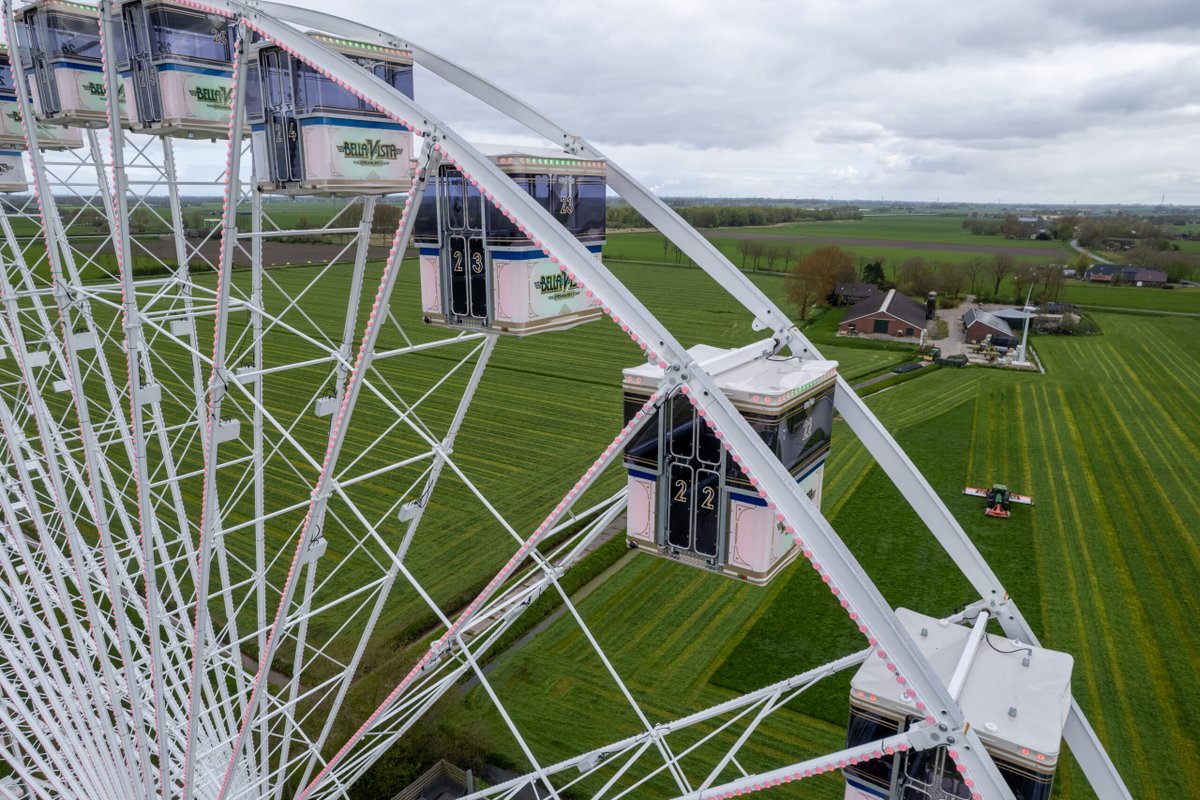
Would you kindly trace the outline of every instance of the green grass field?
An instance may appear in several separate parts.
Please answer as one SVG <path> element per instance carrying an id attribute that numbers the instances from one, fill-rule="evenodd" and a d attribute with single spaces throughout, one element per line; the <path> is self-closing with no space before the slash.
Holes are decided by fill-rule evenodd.
<path id="1" fill-rule="evenodd" d="M 455 461 L 518 530 L 530 531 L 591 462 L 619 427 L 621 410 L 620 369 L 640 362 L 641 354 L 615 326 L 595 323 L 552 335 L 500 340 L 455 447 Z M 439 484 L 406 563 L 414 575 L 428 583 L 433 598 L 449 613 L 482 586 L 512 553 L 511 541 L 458 479 L 448 472 Z M 747 314 L 698 268 L 617 264 L 613 270 L 688 346 L 702 342 L 734 347 L 762 337 L 751 330 Z M 367 714 L 378 689 L 416 656 L 404 647 L 436 620 L 415 591 L 400 583 L 380 621 L 367 657 L 373 672 L 361 685 L 361 702 L 345 715 L 345 725 Z M 323 452 L 329 420 L 313 416 L 306 406 L 328 376 L 318 367 L 277 374 L 266 385 L 264 402 L 272 415 L 291 430 L 291 436 L 316 459 Z M 359 458 L 355 472 L 375 469 L 417 447 L 413 437 L 393 437 L 386 448 L 362 452 L 393 415 L 377 401 L 366 396 L 359 404 L 346 447 Z M 431 352 L 380 363 L 380 374 L 409 402 L 422 394 L 465 350 Z M 424 467 L 420 464 L 359 485 L 351 494 L 367 518 L 378 522 L 382 537 L 399 536 L 403 527 L 387 509 Z M 344 274 L 334 271 L 309 290 L 322 301 L 284 316 L 301 329 L 338 330 L 345 308 Z M 309 494 L 311 477 L 286 448 L 267 463 L 268 509 L 302 502 Z M 327 561 L 337 572 L 329 597 L 345 586 L 361 585 L 377 572 L 374 563 L 347 550 L 347 539 L 330 530 Z M 415 263 L 405 262 L 394 303 L 396 315 L 415 342 L 445 334 L 419 322 Z M 849 347 L 829 347 L 827 356 L 838 359 L 851 379 L 888 369 L 911 354 Z M 285 292 L 292 296 L 318 273 L 315 267 L 271 270 L 265 297 L 268 307 L 281 308 Z M 269 570 L 276 585 L 282 585 L 291 553 L 286 543 L 303 514 L 301 510 L 278 518 L 268 528 L 268 551 L 288 554 Z M 308 632 L 315 642 L 329 638 L 331 653 L 347 657 L 355 626 L 343 630 L 336 616 L 313 618 Z M 311 350 L 292 334 L 272 334 L 267 343 L 264 367 L 304 358 Z M 422 415 L 435 431 L 443 431 L 453 409 L 449 400 L 436 396 L 422 407 Z M 240 534 L 225 542 L 231 556 L 249 565 L 254 559 L 254 537 Z M 774 276 L 754 276 L 765 291 L 781 301 L 782 280 Z M 200 486 L 197 479 L 184 485 L 185 501 L 198 509 Z M 198 470 L 199 446 L 195 440 L 180 469 Z M 616 470 L 599 485 L 598 492 L 611 493 L 623 483 Z M 248 514 L 244 501 L 229 512 L 234 523 Z M 245 291 L 250 275 L 237 272 L 234 283 Z M 379 349 L 404 343 L 394 331 Z M 242 626 L 252 625 L 252 606 L 241 611 Z M 232 342 L 245 324 L 243 316 L 235 315 Z M 244 435 L 242 445 L 230 445 L 231 458 L 240 455 L 249 438 Z M 198 331 L 202 343 L 212 335 L 207 322 Z M 377 282 L 379 265 L 372 265 L 366 282 Z M 199 275 L 198 283 L 211 286 L 213 275 Z M 461 388 L 466 375 L 459 375 L 449 385 Z M 181 421 L 188 408 L 179 407 L 174 418 Z M 113 352 L 114 370 L 125 368 Z"/>
<path id="2" fill-rule="evenodd" d="M 1200 662 L 1200 641 L 1186 625 L 1199 604 L 1190 588 L 1200 579 L 1200 504 L 1188 491 L 1200 482 L 1194 399 L 1200 390 L 1200 320 L 1096 313 L 1104 337 L 1035 340 L 1049 374 L 1035 377 L 980 369 L 940 370 L 874 396 L 870 403 L 958 514 L 1048 644 L 1077 655 L 1075 690 L 1138 797 L 1172 797 L 1200 781 L 1194 760 L 1180 759 L 1200 718 L 1186 699 Z M 636 557 L 580 606 L 631 689 L 654 720 L 667 720 L 857 647 L 856 638 L 809 572 L 796 567 L 762 590 L 645 556 Z M 640 353 L 616 327 L 600 322 L 550 335 L 500 341 L 455 448 L 455 461 L 519 531 L 534 527 L 611 438 L 621 422 L 620 369 L 640 362 Z M 839 426 L 827 476 L 824 510 L 892 602 L 944 614 L 969 599 L 966 586 L 861 448 Z M 501 656 L 493 673 L 498 692 L 545 763 L 636 731 L 638 724 L 572 624 L 560 621 L 527 648 Z M 444 611 L 453 611 L 505 562 L 515 547 L 458 479 L 445 474 L 406 562 Z M 745 312 L 698 268 L 613 262 L 609 268 L 686 344 L 742 345 L 758 339 Z M 747 769 L 771 768 L 835 746 L 843 735 L 845 675 L 777 714 L 739 759 Z M 366 659 L 372 669 L 357 684 L 338 729 L 352 729 L 410 666 L 432 614 L 413 590 L 399 585 L 384 612 Z M 305 450 L 320 459 L 329 423 L 305 410 L 329 375 L 310 367 L 272 376 L 264 400 Z M 834 339 L 836 313 L 815 319 L 805 331 L 851 382 L 912 358 L 908 349 L 875 349 Z M 388 462 L 415 443 L 398 438 L 387 452 L 363 450 L 394 415 L 376 400 L 362 400 L 346 446 L 364 471 Z M 340 331 L 346 291 L 344 271 L 335 270 L 314 286 L 303 311 L 285 314 L 298 328 Z M 379 375 L 408 400 L 421 395 L 457 355 L 439 350 L 385 362 Z M 388 508 L 420 467 L 359 484 L 352 496 L 387 540 L 403 529 Z M 1036 509 L 1019 509 L 1009 522 L 985 520 L 960 487 L 1000 479 L 1039 498 Z M 324 569 L 336 569 L 331 596 L 377 573 L 330 525 Z M 310 488 L 289 458 L 273 458 L 265 472 L 270 509 L 306 499 Z M 440 334 L 419 322 L 416 264 L 406 261 L 393 303 L 397 317 L 415 342 Z M 264 300 L 276 309 L 317 273 L 313 267 L 271 270 Z M 486 720 L 498 757 L 518 765 L 522 760 L 483 693 L 467 698 Z M 310 621 L 310 637 L 343 658 L 353 641 L 336 618 L 317 616 Z M 277 333 L 270 337 L 263 367 L 292 361 L 309 351 L 296 335 Z M 283 550 L 303 511 L 275 518 L 266 531 L 270 550 Z M 915 245 L 951 233 L 946 219 L 907 217 L 929 227 L 909 233 Z M 840 780 L 830 777 L 804 783 L 803 796 L 841 797 Z M 422 409 L 435 431 L 445 427 L 453 407 L 436 398 Z M 252 563 L 254 538 L 245 534 L 224 540 L 230 555 Z M 1196 291 L 1092 288 L 1195 302 Z M 755 274 L 750 279 L 785 308 L 781 277 Z M 1068 766 L 1061 774 L 1058 797 L 1083 797 L 1078 774 Z M 636 241 L 658 262 L 644 233 L 611 236 L 609 248 Z M 878 236 L 898 240 L 887 220 L 871 218 Z M 597 496 L 623 484 L 616 469 L 598 487 Z M 1153 734 L 1127 723 L 1133 716 L 1157 720 Z M 198 508 L 198 480 L 183 486 L 189 506 Z M 270 578 L 280 585 L 287 560 L 271 565 Z M 298 216 L 321 204 L 282 204 Z M 181 466 L 196 469 L 196 441 Z M 206 345 L 212 329 L 202 322 L 198 336 Z M 123 354 L 112 352 L 114 369 L 124 370 Z M 245 291 L 250 276 L 239 272 L 234 282 Z M 372 291 L 381 265 L 367 271 Z M 405 341 L 393 332 L 380 348 Z M 234 502 L 231 521 L 245 510 Z"/>
<path id="3" fill-rule="evenodd" d="M 1071 281 L 1065 285 L 1062 295 L 1062 301 L 1081 305 L 1192 313 L 1200 314 L 1200 288 L 1181 288 L 1165 289 L 1149 287 L 1117 286 Z"/>
<path id="4" fill-rule="evenodd" d="M 961 226 L 965 216 L 949 215 L 869 214 L 858 220 L 806 222 L 770 227 L 768 232 L 795 235 L 863 239 L 896 240 L 916 243 L 1041 248 L 1054 248 L 1062 244 L 1051 241 L 1037 241 L 1026 239 L 1006 239 L 1001 236 L 984 236 L 972 234 Z"/>
<path id="5" fill-rule="evenodd" d="M 1092 338 L 1037 338 L 1036 346 L 1049 372 L 1043 377 L 980 369 L 944 370 L 883 393 L 870 402 L 934 485 L 1015 596 L 1045 644 L 1075 654 L 1074 691 L 1138 799 L 1186 796 L 1200 769 L 1186 754 L 1193 747 L 1200 706 L 1185 701 L 1200 674 L 1200 640 L 1187 625 L 1200 603 L 1190 588 L 1200 580 L 1200 505 L 1193 488 L 1200 483 L 1200 449 L 1193 401 L 1200 389 L 1200 320 L 1097 315 L 1106 335 Z M 806 568 L 795 567 L 766 589 L 751 588 L 647 556 L 638 556 L 617 577 L 583 601 L 583 615 L 653 721 L 661 721 L 802 670 L 858 646 L 857 637 Z M 945 614 L 970 599 L 968 587 L 862 448 L 840 427 L 835 437 L 822 508 L 891 603 Z M 504 655 L 494 674 L 497 692 L 545 762 L 635 730 L 624 702 L 573 624 L 564 620 L 522 651 Z M 808 702 L 780 711 L 746 749 L 741 763 L 750 771 L 801 758 L 815 746 L 835 747 L 842 733 L 847 676 L 822 683 Z M 1037 507 L 1017 509 L 1008 522 L 985 518 L 978 500 L 960 495 L 961 487 L 1000 481 L 1035 495 Z M 1089 797 L 1078 769 L 1069 763 L 1060 769 L 1055 797 Z M 839 781 L 830 777 L 781 796 L 841 797 Z M 488 701 L 477 690 L 471 700 L 485 714 Z"/>
<path id="6" fill-rule="evenodd" d="M 918 257 L 933 261 L 960 262 L 976 257 L 989 258 L 992 252 L 1002 247 L 1021 246 L 1020 240 L 1004 240 L 993 237 L 972 237 L 973 241 L 964 243 L 982 248 L 978 251 L 965 251 L 938 249 L 928 242 L 914 240 L 910 246 L 900 245 L 884 240 L 873 242 L 847 235 L 843 241 L 794 242 L 779 240 L 768 243 L 787 248 L 799 256 L 830 244 L 838 244 L 855 255 L 872 260 L 881 259 L 888 265 L 897 264 L 909 258 Z M 662 235 L 655 233 L 643 232 L 609 233 L 604 252 L 606 259 L 619 260 L 661 262 L 675 262 L 675 253 L 664 251 Z M 709 231 L 705 234 L 734 265 L 751 269 L 755 260 L 738 252 L 738 239 L 723 237 L 720 231 Z M 817 235 L 783 228 L 757 228 L 738 230 L 743 233 L 753 231 L 775 236 L 800 235 Z M 1051 260 L 1039 252 L 1031 252 L 1027 260 L 1043 263 Z M 782 272 L 785 268 L 783 262 L 778 260 L 773 268 Z M 1056 243 L 1037 242 L 1032 244 L 1054 248 Z M 759 269 L 766 270 L 768 265 L 764 257 L 759 263 Z M 1062 261 L 1070 255 L 1064 249 Z M 830 225 L 837 225 L 842 223 L 824 223 Z"/>
<path id="7" fill-rule="evenodd" d="M 837 243 L 858 256 L 893 264 L 915 256 L 934 261 L 961 262 L 977 256 L 988 257 L 999 249 L 1029 251 L 1027 256 L 1017 256 L 1042 263 L 1056 259 L 1066 262 L 1073 251 L 1064 243 L 974 235 L 961 227 L 963 217 L 952 215 L 880 215 L 845 221 L 801 223 L 760 228 L 711 229 L 703 232 L 734 264 L 751 268 L 755 259 L 743 255 L 738 249 L 739 237 L 763 237 L 769 244 L 787 248 L 801 255 L 819 247 Z M 605 258 L 638 261 L 675 261 L 675 254 L 664 247 L 664 238 L 656 232 L 619 232 L 610 232 L 605 249 Z M 819 241 L 790 241 L 785 237 L 817 237 Z M 767 269 L 766 259 L 759 259 L 759 269 Z M 784 270 L 783 262 L 776 262 L 774 269 Z M 1049 252 L 1062 254 L 1048 257 Z"/>
<path id="8" fill-rule="evenodd" d="M 457 443 L 455 461 L 518 530 L 532 530 L 619 428 L 621 409 L 620 369 L 641 362 L 641 354 L 615 326 L 596 322 L 570 331 L 525 339 L 501 338 Z M 445 611 L 453 612 L 494 574 L 512 551 L 511 541 L 457 478 L 447 472 L 439 485 L 406 563 Z M 750 329 L 748 314 L 696 267 L 617 265 L 614 272 L 689 346 L 701 342 L 735 347 L 762 338 Z M 404 647 L 437 620 L 414 590 L 400 583 L 382 617 L 366 659 L 373 669 L 344 716 L 347 727 L 370 712 L 376 691 L 415 656 Z M 268 410 L 311 457 L 319 460 L 328 436 L 328 419 L 314 417 L 308 404 L 329 378 L 324 368 L 310 367 L 277 374 L 266 383 L 263 399 Z M 416 446 L 414 437 L 393 437 L 386 449 L 366 450 L 375 436 L 394 416 L 376 400 L 365 398 L 348 435 L 347 451 L 356 457 L 356 473 L 380 467 Z M 347 293 L 345 267 L 335 268 L 309 288 L 303 313 L 293 308 L 283 317 L 303 333 L 340 331 Z M 266 477 L 268 510 L 304 502 L 311 488 L 312 473 L 287 445 L 276 453 L 279 435 L 268 425 Z M 466 351 L 460 347 L 381 362 L 380 376 L 411 403 Z M 397 536 L 403 527 L 388 508 L 424 468 L 419 464 L 358 485 L 350 494 L 384 537 Z M 166 422 L 185 424 L 194 410 L 185 378 L 191 374 L 182 352 L 169 345 L 155 351 L 157 379 L 164 388 Z M 329 598 L 378 574 L 376 564 L 347 548 L 347 539 L 330 528 L 326 563 L 335 574 L 323 597 Z M 416 262 L 405 262 L 394 302 L 395 314 L 414 341 L 446 335 L 420 323 Z M 828 353 L 851 379 L 888 369 L 908 354 L 869 349 L 831 347 Z M 291 556 L 291 540 L 303 509 L 276 517 L 267 528 L 267 553 L 281 553 L 267 570 L 274 587 L 282 586 Z M 270 270 L 264 294 L 266 307 L 279 310 L 319 273 L 316 267 Z M 326 642 L 333 655 L 347 658 L 357 629 L 328 614 L 310 621 L 311 642 Z M 175 447 L 180 471 L 195 474 L 182 485 L 184 502 L 199 515 L 200 440 L 183 438 Z M 295 334 L 276 332 L 267 338 L 263 367 L 275 366 L 318 354 Z M 254 564 L 255 540 L 248 530 L 225 539 L 234 582 L 249 577 L 243 565 Z M 453 410 L 450 399 L 436 397 L 422 406 L 422 416 L 435 431 L 443 431 Z M 227 526 L 245 520 L 250 512 L 248 495 L 227 503 Z M 754 276 L 763 290 L 782 303 L 782 281 L 776 276 Z M 125 379 L 124 355 L 114 345 L 107 359 L 117 381 Z M 249 454 L 249 434 L 244 425 L 242 439 L 223 448 L 231 459 Z M 113 309 L 98 304 L 93 310 L 100 326 L 114 325 Z M 243 631 L 254 626 L 254 606 L 245 604 L 237 613 Z M 201 316 L 197 333 L 203 349 L 211 339 L 211 318 Z M 86 390 L 94 398 L 104 397 L 99 373 L 90 373 Z M 231 344 L 246 329 L 246 315 L 231 316 Z M 246 415 L 234 392 L 225 409 L 227 419 Z M 623 484 L 616 470 L 597 489 L 607 495 Z M 237 272 L 233 280 L 239 294 L 249 291 L 249 273 Z M 394 331 L 381 341 L 380 350 L 402 345 L 405 340 Z M 366 284 L 373 291 L 381 264 L 369 266 Z M 195 278 L 200 286 L 213 286 L 216 276 L 202 273 Z M 461 388 L 465 373 L 450 380 L 450 388 Z M 158 464 L 162 455 L 151 444 L 150 460 Z M 56 393 L 51 402 L 64 406 L 68 396 Z M 451 579 L 444 574 L 448 559 L 454 564 Z M 280 658 L 274 666 L 287 669 L 288 659 Z M 246 363 L 242 354 L 231 362 Z"/>

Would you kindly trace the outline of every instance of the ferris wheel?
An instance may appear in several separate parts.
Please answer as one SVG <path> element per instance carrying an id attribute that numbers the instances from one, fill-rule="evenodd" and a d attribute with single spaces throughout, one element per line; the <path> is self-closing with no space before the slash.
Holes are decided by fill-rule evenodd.
<path id="1" fill-rule="evenodd" d="M 727 798 L 839 771 L 849 797 L 1048 797 L 1062 739 L 1102 799 L 1130 796 L 1070 691 L 1070 657 L 1041 647 L 1016 604 L 928 483 L 862 401 L 785 315 L 696 231 L 599 150 L 478 75 L 393 34 L 317 12 L 249 0 L 129 0 L 91 5 L 54 0 L 18 7 L 3 3 L 8 65 L 0 72 L 0 152 L 3 384 L 0 388 L 0 714 L 1 798 L 339 798 L 445 694 L 469 678 L 479 683 L 523 753 L 528 774 L 471 793 L 470 798 L 649 797 L 662 777 L 672 798 Z M 629 547 L 676 564 L 759 585 L 806 561 L 862 635 L 860 651 L 675 720 L 654 719 L 639 703 L 559 581 L 622 518 Z M 630 339 L 631 366 L 611 379 L 623 389 L 625 408 L 596 412 L 613 420 L 611 440 L 532 524 L 514 517 L 480 479 L 489 454 L 474 454 L 459 439 L 500 337 L 548 336 L 583 325 L 614 325 Z M 480 665 L 537 598 L 557 594 L 640 724 L 638 733 L 552 764 L 535 752 Z M 978 594 L 951 620 L 891 608 L 819 510 L 835 412 L 902 492 Z M 685 347 L 601 262 L 606 192 L 619 194 L 728 292 L 763 338 L 745 348 Z M 846 747 L 756 773 L 741 769 L 736 756 L 765 719 L 823 677 L 854 669 Z M 437 626 L 418 657 L 392 676 L 371 713 L 347 726 L 347 702 L 395 593 L 408 593 Z M 546 139 L 545 147 L 475 147 L 415 100 L 414 63 Z M 413 547 L 437 548 L 424 523 L 436 488 L 448 480 L 488 523 L 480 550 L 502 567 L 482 579 L 457 568 L 461 549 L 447 543 L 437 571 L 414 564 Z M 1043 712 L 971 725 L 999 685 Z M 316 226 L 271 198 L 337 197 L 339 209 Z M 1008 655 L 981 647 L 990 620 L 1023 646 Z M 419 289 L 401 291 L 401 260 L 416 248 Z M 389 221 L 390 249 L 371 250 L 381 220 Z M 718 742 L 703 769 L 695 768 L 697 742 Z M 314 262 L 286 276 L 271 267 L 292 259 Z"/>

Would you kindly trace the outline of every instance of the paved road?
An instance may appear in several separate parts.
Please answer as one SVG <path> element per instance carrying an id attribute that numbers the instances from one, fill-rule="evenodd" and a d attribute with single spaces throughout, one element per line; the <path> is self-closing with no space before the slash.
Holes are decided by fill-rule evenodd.
<path id="1" fill-rule="evenodd" d="M 1110 264 L 1115 263 L 1108 259 L 1092 252 L 1087 249 L 1080 246 L 1077 240 L 1070 240 L 1070 246 L 1079 252 L 1084 254 L 1092 258 L 1101 263 Z"/>
<path id="2" fill-rule="evenodd" d="M 869 387 L 901 373 L 897 373 L 893 370 L 883 374 L 860 382 L 852 385 L 851 388 L 857 392 L 863 388 Z M 919 362 L 919 366 L 923 368 L 933 363 L 931 362 Z"/>
<path id="3" fill-rule="evenodd" d="M 933 344 L 941 349 L 942 357 L 967 353 L 968 347 L 965 338 L 965 333 L 961 324 L 961 316 L 973 305 L 974 295 L 968 295 L 964 301 L 955 307 L 947 309 L 937 309 L 938 318 L 947 321 L 948 333 L 947 339 L 934 340 Z"/>

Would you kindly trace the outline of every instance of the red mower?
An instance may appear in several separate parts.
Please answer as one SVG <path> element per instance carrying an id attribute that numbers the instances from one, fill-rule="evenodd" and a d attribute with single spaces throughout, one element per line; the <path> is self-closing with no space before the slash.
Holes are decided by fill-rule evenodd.
<path id="1" fill-rule="evenodd" d="M 1033 497 L 1012 493 L 1004 484 L 994 484 L 989 490 L 969 486 L 963 490 L 963 494 L 985 498 L 986 502 L 985 515 L 990 516 L 1008 519 L 1011 515 L 1010 504 L 1015 503 L 1026 505 L 1034 505 Z"/>

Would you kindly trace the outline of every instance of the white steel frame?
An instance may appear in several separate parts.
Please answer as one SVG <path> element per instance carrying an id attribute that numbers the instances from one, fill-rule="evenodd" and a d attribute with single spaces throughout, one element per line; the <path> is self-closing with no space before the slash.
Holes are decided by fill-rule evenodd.
<path id="1" fill-rule="evenodd" d="M 28 97 L 21 98 L 33 184 L 32 203 L 0 214 L 1 340 L 16 377 L 0 385 L 0 529 L 0 753 L 31 796 L 97 798 L 336 798 L 344 792 L 446 692 L 470 675 L 487 693 L 529 762 L 530 774 L 470 796 L 510 798 L 529 785 L 548 798 L 596 778 L 595 798 L 635 797 L 650 780 L 665 779 L 679 798 L 731 797 L 824 773 L 886 754 L 944 744 L 978 798 L 1013 797 L 957 704 L 831 526 L 682 345 L 595 257 L 487 159 L 429 111 L 300 32 L 309 29 L 413 52 L 416 63 L 576 156 L 605 158 L 596 148 L 478 75 L 392 34 L 318 12 L 250 0 L 180 1 L 237 20 L 243 35 L 256 32 L 411 129 L 424 146 L 373 300 L 364 293 L 375 198 L 363 198 L 357 223 L 342 215 L 316 232 L 350 236 L 350 242 L 301 289 L 287 288 L 264 268 L 264 243 L 311 232 L 275 224 L 264 210 L 241 135 L 228 137 L 225 163 L 206 180 L 179 179 L 173 140 L 125 131 L 110 107 L 108 130 L 88 131 L 85 151 L 41 152 Z M 867 649 L 676 721 L 653 720 L 645 713 L 558 581 L 624 509 L 624 493 L 579 503 L 664 398 L 675 391 L 687 395 L 863 635 Z M 511 525 L 454 456 L 454 444 L 496 345 L 495 334 L 462 332 L 414 341 L 391 313 L 397 277 L 432 165 L 452 162 L 626 333 L 666 374 L 658 390 L 532 532 Z M 640 733 L 557 764 L 540 762 L 479 663 L 534 600 L 554 591 L 640 722 Z M 737 754 L 768 716 L 818 681 L 870 658 L 883 658 L 927 718 L 905 734 L 748 775 Z M 405 560 L 442 474 L 464 485 L 514 545 L 510 560 L 456 618 L 450 618 Z M 1038 642 L 1012 599 L 935 492 L 863 402 L 840 380 L 836 408 L 980 595 L 964 615 L 985 609 L 1015 639 Z M 334 726 L 388 597 L 398 585 L 422 598 L 444 631 L 348 741 L 332 742 Z M 782 312 L 708 242 L 618 165 L 608 160 L 608 183 L 749 311 L 766 353 L 820 354 Z M 1072 705 L 1065 738 L 1096 793 L 1105 800 L 1130 796 L 1077 703 Z M 195 185 L 224 185 L 219 256 L 211 260 L 185 235 L 181 195 Z M 435 348 L 455 354 L 441 376 L 419 391 L 390 381 L 387 365 Z M 347 260 L 351 263 L 344 313 L 332 326 L 318 323 L 313 288 Z M 320 375 L 301 412 L 279 406 L 265 388 L 288 375 Z M 340 589 L 325 530 L 373 571 L 363 583 Z M 413 475 L 381 518 L 358 501 L 376 477 Z M 246 53 L 238 47 L 228 132 L 244 130 Z M 130 223 L 138 210 L 156 217 L 174 248 L 165 260 Z M 357 447 L 356 409 L 385 409 L 396 422 Z M 737 737 L 699 776 L 693 772 L 697 749 L 722 733 Z M 454 398 L 454 415 L 440 430 L 421 417 L 433 394 Z M 285 503 L 267 485 L 267 476 L 303 489 L 307 499 Z M 86 280 L 112 249 L 117 267 L 108 283 Z M 135 255 L 156 260 L 166 277 L 137 278 Z M 331 417 L 318 444 L 304 436 L 313 414 Z M 109 98 L 117 96 L 121 78 L 110 58 L 102 72 Z M 112 3 L 101 7 L 104 50 L 111 53 Z M 701 723 L 713 728 L 696 743 L 670 736 Z M 103 216 L 108 235 L 85 231 L 87 210 Z M 41 230 L 41 242 L 20 236 L 14 224 Z M 12 41 L 14 10 L 4 0 L 4 23 Z M 371 467 L 364 454 L 399 453 Z M 239 209 L 248 209 L 249 231 L 239 228 Z M 199 340 L 211 327 L 212 349 Z M 354 647 L 331 647 L 340 635 Z"/>

